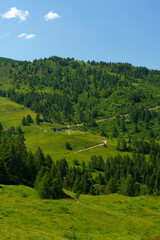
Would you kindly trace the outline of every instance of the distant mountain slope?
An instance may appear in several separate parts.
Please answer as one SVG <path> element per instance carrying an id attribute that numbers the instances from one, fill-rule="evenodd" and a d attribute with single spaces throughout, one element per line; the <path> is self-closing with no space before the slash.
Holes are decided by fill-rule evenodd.
<path id="1" fill-rule="evenodd" d="M 19 62 L 18 60 L 14 60 L 9 58 L 0 57 L 0 62 L 12 63 Z"/>
<path id="2" fill-rule="evenodd" d="M 0 62 L 0 77 L 1 89 L 13 89 L 4 93 L 0 92 L 1 96 L 5 94 L 13 100 L 30 108 L 42 114 L 43 118 L 49 121 L 52 120 L 63 123 L 66 122 L 80 123 L 84 122 L 90 125 L 94 125 L 95 119 L 98 119 L 126 113 L 134 106 L 138 106 L 142 105 L 146 107 L 153 107 L 159 105 L 160 87 L 160 71 L 150 70 L 144 67 L 135 67 L 127 63 L 110 63 L 90 61 L 86 62 L 76 60 L 68 58 L 51 57 L 46 59 L 35 60 L 32 62 L 8 61 Z"/>

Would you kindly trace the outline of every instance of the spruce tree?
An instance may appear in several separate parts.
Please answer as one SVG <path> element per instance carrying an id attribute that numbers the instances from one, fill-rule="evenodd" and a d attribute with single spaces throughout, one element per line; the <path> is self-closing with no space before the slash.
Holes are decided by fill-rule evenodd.
<path id="1" fill-rule="evenodd" d="M 122 193 L 123 195 L 130 196 L 134 196 L 134 184 L 133 177 L 129 174 L 125 180 L 123 185 L 122 188 L 123 186 Z"/>
<path id="2" fill-rule="evenodd" d="M 43 166 L 45 166 L 45 158 L 43 153 L 40 147 L 39 147 L 34 155 L 34 165 L 35 163 L 37 174 L 38 172 L 41 168 Z"/>
<path id="3" fill-rule="evenodd" d="M 22 119 L 22 126 L 26 126 L 26 120 L 24 116 Z"/>
<path id="4" fill-rule="evenodd" d="M 38 112 L 36 115 L 36 124 L 39 125 L 40 123 L 40 116 Z"/>
<path id="5" fill-rule="evenodd" d="M 1 123 L 0 124 L 0 135 L 3 131 L 3 127 Z"/>
<path id="6" fill-rule="evenodd" d="M 26 118 L 28 122 L 28 123 L 32 123 L 33 122 L 32 117 L 28 114 Z"/>
<path id="7" fill-rule="evenodd" d="M 96 193 L 95 194 L 95 190 L 92 184 L 90 187 L 89 194 L 91 195 L 95 195 Z"/>
<path id="8" fill-rule="evenodd" d="M 0 157 L 0 184 L 6 184 L 10 183 L 8 182 L 8 178 L 5 166 L 4 162 Z"/>
<path id="9" fill-rule="evenodd" d="M 107 185 L 106 184 L 105 193 L 107 194 L 116 193 L 117 189 L 116 187 L 116 183 L 113 177 L 111 177 Z"/>

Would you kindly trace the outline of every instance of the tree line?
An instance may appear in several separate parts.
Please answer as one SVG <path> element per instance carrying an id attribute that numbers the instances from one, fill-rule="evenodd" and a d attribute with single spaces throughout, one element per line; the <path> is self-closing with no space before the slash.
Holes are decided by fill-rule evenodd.
<path id="1" fill-rule="evenodd" d="M 94 195 L 103 194 L 117 193 L 129 196 L 134 196 L 150 194 L 160 195 L 160 145 L 153 140 L 149 143 L 145 142 L 142 143 L 134 141 L 134 151 L 132 157 L 128 155 L 123 157 L 119 155 L 115 157 L 109 157 L 105 163 L 101 156 L 92 156 L 88 163 L 82 162 L 81 166 L 77 165 L 73 167 L 69 167 L 67 162 L 65 159 L 61 159 L 54 162 L 49 155 L 45 156 L 39 147 L 34 154 L 26 149 L 23 133 L 20 127 L 16 128 L 12 127 L 5 131 L 4 132 L 3 127 L 0 123 L 0 184 L 22 184 L 36 188 L 42 198 L 51 198 L 55 199 L 64 197 L 63 188 L 71 190 L 77 193 L 90 194 Z M 144 153 L 150 156 L 146 159 Z M 96 175 L 92 173 L 96 171 Z"/>
<path id="2" fill-rule="evenodd" d="M 24 142 L 24 138 L 23 133 L 20 127 L 16 128 L 12 127 L 5 131 L 4 132 L 2 124 L 0 124 L 0 184 L 13 184 L 17 185 L 21 184 L 36 188 L 38 191 L 41 197 L 46 198 L 52 198 L 56 199 L 65 196 L 65 195 L 62 189 L 61 175 L 60 166 L 54 164 L 50 156 L 48 155 L 45 157 L 41 149 L 39 147 L 34 154 L 26 149 Z M 47 186 L 45 185 L 47 181 Z"/>

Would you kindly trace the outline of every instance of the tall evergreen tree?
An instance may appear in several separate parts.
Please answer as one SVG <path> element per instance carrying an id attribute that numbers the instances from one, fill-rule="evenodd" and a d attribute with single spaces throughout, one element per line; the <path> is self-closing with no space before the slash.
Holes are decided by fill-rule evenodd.
<path id="1" fill-rule="evenodd" d="M 39 125 L 40 123 L 40 114 L 38 112 L 36 115 L 36 124 Z"/>
<path id="2" fill-rule="evenodd" d="M 116 187 L 116 183 L 113 177 L 112 176 L 106 186 L 105 191 L 106 194 L 116 193 L 117 189 Z"/>

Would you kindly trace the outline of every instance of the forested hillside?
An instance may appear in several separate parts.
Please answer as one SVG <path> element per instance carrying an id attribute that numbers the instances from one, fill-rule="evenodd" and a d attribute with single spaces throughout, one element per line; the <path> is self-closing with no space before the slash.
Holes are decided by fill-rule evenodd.
<path id="1" fill-rule="evenodd" d="M 1 205 L 0 218 L 2 225 L 0 232 L 0 239 L 25 239 L 29 238 L 40 239 L 96 239 L 141 239 L 159 239 L 159 228 L 160 162 L 160 72 L 142 67 L 135 67 L 130 64 L 124 63 L 86 62 L 56 57 L 45 59 L 35 60 L 31 62 L 0 58 L 0 183 Z"/>
<path id="2" fill-rule="evenodd" d="M 43 122 L 73 123 L 85 123 L 79 127 L 81 132 L 88 131 L 109 138 L 117 138 L 116 151 L 120 153 L 125 152 L 125 154 L 116 156 L 111 152 L 109 157 L 105 156 L 105 161 L 101 155 L 104 150 L 98 152 L 98 156 L 91 155 L 83 160 L 79 158 L 73 158 L 74 167 L 70 165 L 64 158 L 54 161 L 47 154 L 46 158 L 40 148 L 33 154 L 27 150 L 24 142 L 25 137 L 21 128 L 14 128 L 14 126 L 5 131 L 1 129 L 0 147 L 1 159 L 1 182 L 4 184 L 25 184 L 31 186 L 35 186 L 43 197 L 56 198 L 63 196 L 62 186 L 77 193 L 82 193 L 94 195 L 108 193 L 118 193 L 131 196 L 150 194 L 160 195 L 160 177 L 159 162 L 160 146 L 153 139 L 159 139 L 160 113 L 154 111 L 150 112 L 147 108 L 158 106 L 160 102 L 159 100 L 160 72 L 147 69 L 143 67 L 135 67 L 130 64 L 125 63 L 85 62 L 67 58 L 52 57 L 38 60 L 31 62 L 16 61 L 9 59 L 0 58 L 0 96 L 7 97 L 16 102 L 34 110 L 37 114 L 35 121 L 36 127 L 30 115 L 23 116 L 21 122 L 22 127 L 33 126 L 25 131 L 32 132 L 35 127 L 40 129 L 46 133 L 48 132 L 37 126 Z M 57 147 L 61 156 L 67 153 L 62 154 L 62 143 L 68 151 L 72 152 L 73 141 L 69 143 L 66 139 L 71 139 L 61 135 L 61 141 L 57 143 Z M 110 116 L 117 116 L 109 122 L 97 124 L 95 120 Z M 54 187 L 58 185 L 61 190 L 56 197 L 53 195 L 59 190 Z M 118 115 L 128 113 L 125 117 L 118 117 Z M 76 140 L 80 147 L 83 144 Z M 41 138 L 40 144 L 44 147 L 41 143 L 45 140 Z M 103 140 L 94 138 L 94 141 Z M 51 147 L 54 145 L 47 143 Z"/>
<path id="3" fill-rule="evenodd" d="M 44 119 L 48 121 L 54 121 L 64 123 L 80 123 L 84 122 L 93 126 L 96 119 L 112 116 L 129 112 L 132 107 L 142 105 L 146 107 L 158 106 L 159 102 L 160 71 L 150 70 L 143 67 L 135 67 L 130 64 L 124 63 L 110 63 L 90 61 L 85 62 L 67 58 L 51 57 L 47 59 L 34 60 L 33 62 L 21 61 L 15 61 L 0 59 L 0 96 L 6 96 L 19 103 L 24 105 L 41 114 Z"/>

